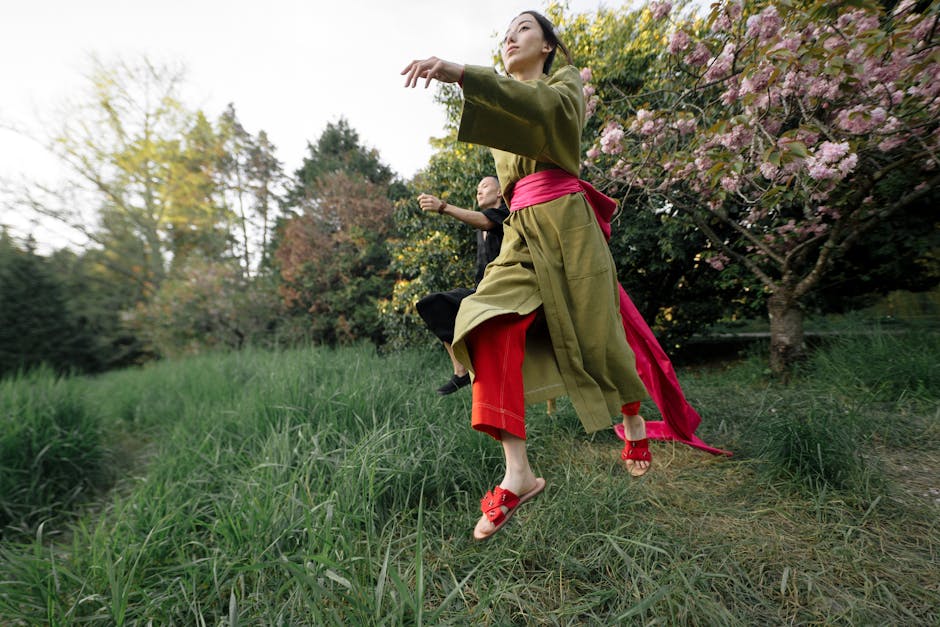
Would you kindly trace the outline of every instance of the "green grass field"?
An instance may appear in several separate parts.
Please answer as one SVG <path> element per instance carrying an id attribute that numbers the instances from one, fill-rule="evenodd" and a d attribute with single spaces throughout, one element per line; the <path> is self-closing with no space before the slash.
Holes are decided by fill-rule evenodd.
<path id="1" fill-rule="evenodd" d="M 644 479 L 631 479 L 619 463 L 619 443 L 612 431 L 586 436 L 564 398 L 551 418 L 539 407 L 530 407 L 530 456 L 549 487 L 488 543 L 471 541 L 480 496 L 502 476 L 500 447 L 469 428 L 469 391 L 440 399 L 433 391 L 447 376 L 443 350 L 380 356 L 367 347 L 208 355 L 90 378 L 58 379 L 44 371 L 0 383 L 0 521 L 0 624 L 204 625 L 617 624 L 667 625 L 872 624 L 937 625 L 940 619 L 940 337 L 937 333 L 845 338 L 820 349 L 787 387 L 767 382 L 763 358 L 755 357 L 724 367 L 679 372 L 688 395 L 705 419 L 698 435 L 736 454 L 731 459 L 713 457 L 678 444 L 653 443 L 654 469 Z M 656 419 L 656 409 L 647 402 L 643 413 Z"/>

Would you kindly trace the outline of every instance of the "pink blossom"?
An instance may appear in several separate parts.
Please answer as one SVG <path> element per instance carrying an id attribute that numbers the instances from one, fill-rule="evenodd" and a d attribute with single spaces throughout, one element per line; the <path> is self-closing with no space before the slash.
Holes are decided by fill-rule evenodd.
<path id="1" fill-rule="evenodd" d="M 752 75 L 744 78 L 741 83 L 740 96 L 746 95 L 750 93 L 759 92 L 767 88 L 774 70 L 774 67 L 768 64 L 763 64 Z"/>
<path id="2" fill-rule="evenodd" d="M 608 154 L 619 154 L 623 149 L 622 142 L 624 135 L 623 129 L 617 122 L 609 122 L 602 132 L 600 140 L 600 148 L 603 153 Z"/>
<path id="3" fill-rule="evenodd" d="M 636 114 L 636 119 L 630 124 L 630 130 L 646 137 L 652 136 L 658 134 L 662 129 L 665 123 L 661 120 L 657 120 L 653 112 L 643 109 L 639 109 Z"/>
<path id="4" fill-rule="evenodd" d="M 710 62 L 709 67 L 704 76 L 705 80 L 710 82 L 722 79 L 728 76 L 731 71 L 734 59 L 735 48 L 733 43 L 729 42 L 725 46 L 721 54 Z"/>
<path id="5" fill-rule="evenodd" d="M 782 121 L 779 119 L 773 118 L 769 118 L 764 120 L 763 125 L 764 129 L 769 135 L 774 136 L 778 134 L 782 126 Z"/>
<path id="6" fill-rule="evenodd" d="M 697 43 L 693 51 L 688 54 L 684 59 L 684 62 L 689 65 L 696 66 L 702 66 L 707 62 L 711 55 L 711 54 L 707 46 L 702 43 Z"/>
<path id="7" fill-rule="evenodd" d="M 818 181 L 837 180 L 844 178 L 857 166 L 857 155 L 849 152 L 850 147 L 847 142 L 837 143 L 827 141 L 820 144 L 814 153 L 805 160 L 808 174 L 813 179 Z"/>
<path id="8" fill-rule="evenodd" d="M 781 235 L 785 235 L 792 232 L 796 231 L 796 225 L 794 219 L 790 219 L 784 224 L 776 228 L 776 232 Z"/>
<path id="9" fill-rule="evenodd" d="M 736 102 L 739 96 L 739 92 L 736 85 L 732 84 L 720 97 L 721 102 L 726 106 L 730 106 Z"/>
<path id="10" fill-rule="evenodd" d="M 838 220 L 841 216 L 841 212 L 836 208 L 831 207 L 824 205 L 818 206 L 817 212 L 822 216 L 827 216 L 833 219 Z"/>
<path id="11" fill-rule="evenodd" d="M 849 109 L 840 111 L 836 117 L 836 124 L 843 130 L 855 134 L 864 134 L 870 131 L 872 127 L 871 118 L 863 105 L 857 105 Z"/>
<path id="12" fill-rule="evenodd" d="M 632 167 L 621 159 L 610 169 L 610 177 L 616 179 L 624 179 L 632 174 Z"/>
<path id="13" fill-rule="evenodd" d="M 776 35 L 780 29 L 782 21 L 774 5 L 770 5 L 758 14 L 748 18 L 747 23 L 747 37 L 757 37 L 761 43 L 770 39 Z"/>
<path id="14" fill-rule="evenodd" d="M 596 146 L 592 146 L 586 153 L 586 157 L 591 160 L 596 160 L 600 156 L 601 152 Z"/>
<path id="15" fill-rule="evenodd" d="M 802 128 L 796 132 L 796 141 L 802 142 L 808 146 L 812 146 L 814 144 L 819 141 L 819 133 L 815 133 L 812 131 Z"/>
<path id="16" fill-rule="evenodd" d="M 759 167 L 761 174 L 767 179 L 773 181 L 776 177 L 779 172 L 779 167 L 769 162 L 763 162 Z"/>
<path id="17" fill-rule="evenodd" d="M 816 158 L 825 163 L 832 163 L 840 159 L 847 154 L 850 145 L 846 142 L 836 144 L 828 141 L 820 144 L 815 154 Z"/>
<path id="18" fill-rule="evenodd" d="M 857 166 L 858 158 L 856 153 L 850 153 L 838 163 L 838 170 L 842 178 L 847 177 L 855 168 Z"/>
<path id="19" fill-rule="evenodd" d="M 921 19 L 920 23 L 915 26 L 911 33 L 914 40 L 918 42 L 926 41 L 927 36 L 933 31 L 937 16 L 929 16 Z"/>
<path id="20" fill-rule="evenodd" d="M 701 172 L 705 172 L 711 168 L 714 163 L 710 158 L 706 156 L 698 157 L 694 160 L 695 167 Z"/>
<path id="21" fill-rule="evenodd" d="M 737 192 L 740 188 L 740 181 L 739 177 L 736 173 L 732 173 L 727 176 L 721 178 L 720 182 L 720 186 L 727 191 L 732 193 Z"/>
<path id="22" fill-rule="evenodd" d="M 795 53 L 799 48 L 802 42 L 802 38 L 797 34 L 781 39 L 771 50 L 778 50 L 785 49 Z"/>
<path id="23" fill-rule="evenodd" d="M 730 31 L 733 25 L 732 20 L 726 12 L 722 11 L 718 17 L 712 22 L 712 31 L 718 33 Z"/>
<path id="24" fill-rule="evenodd" d="M 823 97 L 828 97 L 832 90 L 833 84 L 830 80 L 822 76 L 815 76 L 806 91 L 807 95 L 814 98 Z"/>
<path id="25" fill-rule="evenodd" d="M 593 115 L 596 109 L 598 102 L 598 97 L 592 96 L 586 101 L 585 106 L 585 114 L 587 118 Z"/>
<path id="26" fill-rule="evenodd" d="M 817 222 L 815 223 L 805 224 L 795 230 L 796 234 L 803 238 L 811 237 L 812 238 L 821 236 L 827 232 L 829 228 L 829 225 L 823 222 Z"/>
<path id="27" fill-rule="evenodd" d="M 845 41 L 839 36 L 834 35 L 827 38 L 823 43 L 824 49 L 831 52 L 833 50 Z"/>
<path id="28" fill-rule="evenodd" d="M 837 178 L 838 174 L 836 170 L 821 162 L 810 162 L 810 159 L 807 159 L 807 171 L 810 177 L 815 180 L 820 181 L 832 180 Z"/>
<path id="29" fill-rule="evenodd" d="M 869 13 L 858 11 L 863 14 L 855 23 L 856 32 L 860 34 L 876 30 L 880 27 L 880 23 L 878 17 Z"/>
<path id="30" fill-rule="evenodd" d="M 592 81 L 592 69 L 588 67 L 584 67 L 586 68 L 581 69 L 580 74 L 582 81 L 586 83 Z"/>
<path id="31" fill-rule="evenodd" d="M 667 1 L 655 1 L 650 3 L 649 8 L 652 14 L 653 19 L 658 20 L 662 20 L 668 16 L 672 9 L 672 4 Z"/>
<path id="32" fill-rule="evenodd" d="M 905 144 L 906 142 L 905 138 L 897 135 L 886 138 L 878 143 L 878 149 L 883 152 L 889 152 Z"/>
<path id="33" fill-rule="evenodd" d="M 687 117 L 685 118 L 680 118 L 673 123 L 673 127 L 678 131 L 680 135 L 686 135 L 694 132 L 697 127 L 697 120 L 693 117 Z"/>
<path id="34" fill-rule="evenodd" d="M 681 30 L 677 30 L 672 35 L 667 48 L 670 54 L 676 55 L 688 48 L 691 42 L 688 34 Z"/>
<path id="35" fill-rule="evenodd" d="M 596 90 L 592 85 L 585 84 L 582 90 L 584 98 L 587 99 L 595 94 Z"/>
<path id="36" fill-rule="evenodd" d="M 723 146 L 729 150 L 737 152 L 749 145 L 753 138 L 753 131 L 747 126 L 743 124 L 739 124 L 732 127 L 729 132 L 717 137 L 717 139 Z"/>
<path id="37" fill-rule="evenodd" d="M 724 269 L 730 260 L 724 253 L 717 253 L 707 258 L 706 261 L 710 266 L 716 270 L 720 271 Z"/>

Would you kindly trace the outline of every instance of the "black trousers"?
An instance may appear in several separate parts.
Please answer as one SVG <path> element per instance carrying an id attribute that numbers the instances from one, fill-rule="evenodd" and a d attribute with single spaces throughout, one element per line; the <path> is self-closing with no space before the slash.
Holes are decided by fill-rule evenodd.
<path id="1" fill-rule="evenodd" d="M 466 288 L 457 288 L 449 291 L 433 293 L 422 298 L 416 305 L 417 310 L 431 332 L 442 341 L 449 343 L 453 343 L 456 317 L 462 300 L 476 291 L 474 289 Z"/>

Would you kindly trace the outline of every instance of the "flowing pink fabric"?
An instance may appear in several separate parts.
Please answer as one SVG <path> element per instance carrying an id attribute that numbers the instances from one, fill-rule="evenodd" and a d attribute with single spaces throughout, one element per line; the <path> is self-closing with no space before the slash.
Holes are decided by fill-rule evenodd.
<path id="1" fill-rule="evenodd" d="M 670 360 L 622 286 L 618 283 L 621 315 L 627 341 L 635 353 L 638 374 L 663 417 L 663 421 L 646 421 L 647 437 L 659 440 L 675 440 L 714 454 L 732 455 L 731 452 L 709 446 L 694 434 L 702 419 L 685 398 Z M 592 185 L 560 169 L 550 169 L 527 176 L 517 182 L 512 191 L 510 210 L 515 211 L 552 200 L 571 193 L 584 193 L 594 212 L 605 238 L 609 241 L 611 233 L 611 221 L 616 210 L 616 201 L 595 189 Z M 614 426 L 618 437 L 625 439 L 623 424 Z"/>

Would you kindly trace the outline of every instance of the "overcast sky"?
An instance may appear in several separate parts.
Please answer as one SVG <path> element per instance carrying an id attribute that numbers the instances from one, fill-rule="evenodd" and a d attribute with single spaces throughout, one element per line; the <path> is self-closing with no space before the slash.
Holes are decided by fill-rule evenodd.
<path id="1" fill-rule="evenodd" d="M 51 180 L 55 167 L 41 147 L 2 127 L 17 126 L 40 136 L 39 120 L 54 120 L 56 107 L 83 88 L 92 53 L 104 60 L 134 60 L 145 56 L 156 62 L 181 63 L 186 67 L 185 104 L 215 119 L 229 102 L 234 103 L 239 119 L 251 134 L 265 129 L 288 173 L 300 166 L 308 141 L 315 141 L 328 123 L 345 116 L 364 144 L 379 150 L 382 160 L 406 179 L 426 164 L 431 154 L 428 138 L 442 134 L 444 112 L 433 101 L 434 89 L 405 90 L 400 72 L 410 60 L 434 55 L 458 62 L 489 65 L 498 37 L 518 13 L 526 9 L 545 10 L 545 1 L 489 0 L 79 0 L 0 0 L 0 180 Z M 625 1 L 572 0 L 569 5 L 572 12 L 594 12 L 600 7 L 621 7 Z M 0 217 L 0 224 L 16 222 L 9 215 Z"/>

